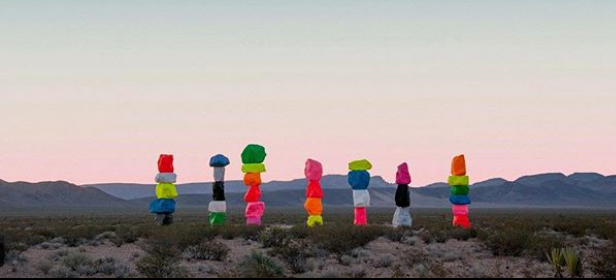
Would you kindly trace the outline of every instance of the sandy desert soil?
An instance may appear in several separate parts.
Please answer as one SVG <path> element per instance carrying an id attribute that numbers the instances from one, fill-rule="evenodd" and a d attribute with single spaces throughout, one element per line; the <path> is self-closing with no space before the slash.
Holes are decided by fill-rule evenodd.
<path id="1" fill-rule="evenodd" d="M 306 278 L 394 278 L 423 277 L 476 278 L 481 277 L 550 278 L 555 276 L 555 272 L 545 256 L 551 249 L 572 248 L 582 258 L 582 277 L 610 276 L 614 273 L 616 246 L 612 240 L 616 234 L 616 220 L 612 214 L 584 215 L 557 214 L 520 216 L 477 215 L 475 220 L 481 220 L 473 231 L 455 231 L 448 224 L 449 216 L 438 213 L 421 215 L 412 229 L 394 230 L 387 223 L 390 213 L 374 214 L 375 225 L 362 229 L 355 229 L 343 219 L 334 220 L 326 227 L 310 230 L 300 223 L 302 216 L 282 215 L 264 228 L 245 228 L 237 221 L 225 228 L 212 229 L 199 218 L 183 217 L 173 227 L 161 228 L 153 225 L 150 218 L 120 217 L 68 217 L 61 222 L 43 217 L 25 219 L 21 217 L 0 219 L 1 232 L 9 239 L 7 262 L 0 270 L 0 278 L 131 278 L 158 275 L 205 278 L 255 276 Z M 154 246 L 156 240 L 170 240 L 169 245 Z M 150 268 L 138 267 L 145 262 Z M 169 267 L 156 269 L 166 263 Z M 255 275 L 251 270 L 260 270 Z"/>

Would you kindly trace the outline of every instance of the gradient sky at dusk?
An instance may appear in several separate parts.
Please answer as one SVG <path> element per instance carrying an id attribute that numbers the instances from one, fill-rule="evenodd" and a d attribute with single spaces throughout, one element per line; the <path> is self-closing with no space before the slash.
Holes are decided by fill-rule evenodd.
<path id="1" fill-rule="evenodd" d="M 368 158 L 376 165 L 373 173 L 393 182 L 397 164 L 408 160 L 417 186 L 447 179 L 451 157 L 465 152 L 474 181 L 498 177 L 509 179 L 534 173 L 592 171 L 616 175 L 616 1 L 527 0 L 523 1 L 297 0 L 230 0 L 208 1 L 168 0 L 116 0 L 94 1 L 72 0 L 1 0 L 0 5 L 0 145 L 0 179 L 11 181 L 67 180 L 76 183 L 125 182 L 152 183 L 159 153 L 174 153 L 181 182 L 212 180 L 209 157 L 220 152 L 232 157 L 228 179 L 241 179 L 239 154 L 247 143 L 261 143 L 269 149 L 267 180 L 285 180 L 303 177 L 303 164 L 308 157 L 323 161 L 327 173 L 344 174 L 350 160 Z"/>

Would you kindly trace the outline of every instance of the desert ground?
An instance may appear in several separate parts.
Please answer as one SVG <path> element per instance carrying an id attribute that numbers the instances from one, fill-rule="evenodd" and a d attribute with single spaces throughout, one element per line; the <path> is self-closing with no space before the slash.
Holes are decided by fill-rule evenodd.
<path id="1" fill-rule="evenodd" d="M 304 224 L 306 214 L 293 209 L 269 209 L 263 227 L 244 227 L 240 210 L 235 210 L 226 226 L 212 229 L 206 222 L 207 213 L 201 210 L 180 211 L 173 226 L 159 227 L 147 213 L 82 212 L 0 213 L 0 234 L 4 235 L 7 252 L 6 263 L 0 270 L 0 277 L 86 278 L 181 277 L 225 278 L 242 277 L 345 278 L 472 277 L 607 277 L 616 278 L 616 211 L 524 209 L 476 209 L 471 216 L 474 225 L 472 231 L 451 228 L 451 216 L 446 209 L 413 209 L 414 228 L 393 229 L 390 224 L 393 211 L 389 209 L 370 209 L 370 226 L 361 228 L 352 227 L 352 209 L 331 209 L 324 215 L 326 226 L 318 228 L 307 228 Z M 567 259 L 552 258 L 552 253 L 565 248 Z"/>

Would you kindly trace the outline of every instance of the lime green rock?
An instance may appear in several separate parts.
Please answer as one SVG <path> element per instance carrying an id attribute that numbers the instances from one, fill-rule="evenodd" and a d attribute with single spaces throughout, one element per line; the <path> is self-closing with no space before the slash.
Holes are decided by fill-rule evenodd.
<path id="1" fill-rule="evenodd" d="M 453 186 L 451 189 L 451 195 L 456 196 L 468 196 L 470 191 L 470 190 L 469 186 Z"/>
<path id="2" fill-rule="evenodd" d="M 266 172 L 266 168 L 264 164 L 244 164 L 242 167 L 242 172 L 245 173 L 264 173 Z"/>
<path id="3" fill-rule="evenodd" d="M 349 163 L 349 169 L 352 171 L 366 171 L 371 170 L 373 166 L 372 165 L 369 161 L 364 159 L 365 160 L 352 161 L 354 162 Z"/>
<path id="4" fill-rule="evenodd" d="M 212 226 L 218 226 L 223 225 L 226 223 L 226 219 L 227 217 L 226 213 L 210 213 L 209 216 L 209 221 Z"/>
<path id="5" fill-rule="evenodd" d="M 251 144 L 246 147 L 242 153 L 241 158 L 242 156 L 242 162 L 245 164 L 259 164 L 264 162 L 267 155 L 267 154 L 264 147 L 259 145 Z"/>
<path id="6" fill-rule="evenodd" d="M 323 217 L 319 215 L 320 216 L 309 216 L 307 223 L 308 227 L 324 226 L 322 225 L 324 224 Z"/>
<path id="7" fill-rule="evenodd" d="M 452 186 L 468 186 L 470 182 L 470 180 L 468 176 L 450 176 L 448 182 L 449 185 Z"/>

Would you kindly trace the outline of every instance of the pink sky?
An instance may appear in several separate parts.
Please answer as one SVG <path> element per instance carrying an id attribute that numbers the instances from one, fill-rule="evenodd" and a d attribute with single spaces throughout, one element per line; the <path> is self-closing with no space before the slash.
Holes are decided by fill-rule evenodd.
<path id="1" fill-rule="evenodd" d="M 110 1 L 106 4 L 64 0 L 36 10 L 29 1 L 8 1 L 3 4 L 0 28 L 4 43 L 0 45 L 0 126 L 5 133 L 0 139 L 0 179 L 11 181 L 67 180 L 76 183 L 128 182 L 151 183 L 156 172 L 156 161 L 160 153 L 174 153 L 181 183 L 212 180 L 208 159 L 221 152 L 232 158 L 228 179 L 241 179 L 239 156 L 246 144 L 260 143 L 269 149 L 267 181 L 302 178 L 304 161 L 310 157 L 321 161 L 329 174 L 346 174 L 348 161 L 366 158 L 374 163 L 373 173 L 393 182 L 398 163 L 409 162 L 415 186 L 446 180 L 453 155 L 466 154 L 473 181 L 499 177 L 510 179 L 543 172 L 597 172 L 616 175 L 616 32 L 615 5 L 603 1 L 511 4 L 480 1 L 444 6 L 426 1 L 392 1 L 377 7 L 363 0 L 353 5 L 308 1 L 282 2 L 266 1 L 262 9 L 252 10 L 248 1 L 192 3 L 176 7 L 165 1 L 151 1 L 147 9 L 128 1 Z"/>

